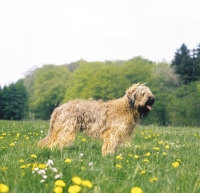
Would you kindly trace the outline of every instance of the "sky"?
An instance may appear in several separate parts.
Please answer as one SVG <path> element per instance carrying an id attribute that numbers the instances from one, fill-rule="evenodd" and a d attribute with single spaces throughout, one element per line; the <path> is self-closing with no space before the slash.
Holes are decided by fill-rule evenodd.
<path id="1" fill-rule="evenodd" d="M 128 60 L 137 56 L 141 56 L 152 61 L 157 62 L 165 61 L 171 62 L 177 49 L 179 49 L 184 42 L 189 49 L 196 48 L 200 41 L 200 0 L 0 0 L 0 86 L 8 85 L 24 77 L 29 71 L 35 67 L 41 67 L 45 64 L 53 64 L 57 65 L 66 64 L 83 59 L 87 61 Z"/>

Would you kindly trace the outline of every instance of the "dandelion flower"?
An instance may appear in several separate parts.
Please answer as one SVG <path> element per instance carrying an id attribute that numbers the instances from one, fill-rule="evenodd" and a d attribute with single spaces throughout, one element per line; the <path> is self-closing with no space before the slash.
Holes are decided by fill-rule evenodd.
<path id="1" fill-rule="evenodd" d="M 153 150 L 159 151 L 160 149 L 161 148 L 155 147 L 153 147 Z"/>
<path id="2" fill-rule="evenodd" d="M 145 162 L 149 162 L 149 160 L 147 159 L 142 160 Z"/>
<path id="3" fill-rule="evenodd" d="M 164 152 L 161 154 L 165 155 L 168 153 Z"/>
<path id="4" fill-rule="evenodd" d="M 4 184 L 0 184 L 0 191 L 1 193 L 5 193 L 9 191 L 9 187 L 8 186 Z"/>
<path id="5" fill-rule="evenodd" d="M 86 140 L 86 138 L 82 138 L 82 142 L 85 142 Z"/>
<path id="6" fill-rule="evenodd" d="M 26 165 L 22 165 L 21 167 L 20 165 L 20 169 L 25 169 L 26 167 Z"/>
<path id="7" fill-rule="evenodd" d="M 67 158 L 67 160 L 66 158 L 64 162 L 67 163 L 71 163 L 73 161 L 71 159 Z"/>
<path id="8" fill-rule="evenodd" d="M 149 157 L 150 156 L 150 152 L 146 152 L 148 153 L 144 154 L 144 156 Z"/>
<path id="9" fill-rule="evenodd" d="M 83 180 L 82 183 L 83 186 L 90 188 L 92 188 L 93 185 L 92 184 L 89 180 Z"/>
<path id="10" fill-rule="evenodd" d="M 175 161 L 177 162 L 173 162 L 172 165 L 172 167 L 175 168 L 179 167 L 180 163 L 179 165 L 179 162 Z"/>
<path id="11" fill-rule="evenodd" d="M 119 164 L 116 164 L 116 167 L 121 169 L 123 167 Z"/>
<path id="12" fill-rule="evenodd" d="M 54 192 L 57 193 L 62 193 L 63 192 L 63 188 L 59 186 L 58 186 L 54 188 Z"/>
<path id="13" fill-rule="evenodd" d="M 134 155 L 134 158 L 137 159 L 140 157 L 138 155 Z"/>
<path id="14" fill-rule="evenodd" d="M 10 143 L 10 146 L 13 147 L 15 146 L 15 143 Z"/>
<path id="15" fill-rule="evenodd" d="M 81 187 L 77 185 L 72 185 L 74 186 L 70 186 L 68 189 L 68 192 L 71 193 L 76 193 L 80 192 L 81 188 Z"/>
<path id="16" fill-rule="evenodd" d="M 117 155 L 119 156 L 116 156 L 116 159 L 122 160 L 122 156 L 121 155 Z"/>
<path id="17" fill-rule="evenodd" d="M 144 170 L 140 172 L 140 175 L 145 174 L 147 172 Z"/>
<path id="18" fill-rule="evenodd" d="M 170 147 L 171 146 L 167 145 L 166 144 L 165 149 L 169 150 L 167 149 L 170 149 Z"/>
<path id="19" fill-rule="evenodd" d="M 38 167 L 40 169 L 44 169 L 48 166 L 45 164 L 39 164 Z"/>
<path id="20" fill-rule="evenodd" d="M 139 187 L 134 187 L 131 189 L 131 193 L 142 193 L 143 192 L 141 188 Z"/>
<path id="21" fill-rule="evenodd" d="M 81 177 L 75 176 L 72 178 L 72 182 L 78 185 L 80 185 L 82 183 L 82 179 L 80 178 Z"/>
<path id="22" fill-rule="evenodd" d="M 22 159 L 20 159 L 19 162 L 22 163 L 25 161 Z"/>
<path id="23" fill-rule="evenodd" d="M 32 153 L 31 158 L 37 158 L 37 157 L 34 153 L 33 155 Z"/>
<path id="24" fill-rule="evenodd" d="M 58 180 L 55 182 L 55 186 L 64 187 L 66 186 L 66 183 L 62 180 Z"/>
<path id="25" fill-rule="evenodd" d="M 150 182 L 153 182 L 158 180 L 158 178 L 156 177 L 154 177 L 150 179 Z"/>

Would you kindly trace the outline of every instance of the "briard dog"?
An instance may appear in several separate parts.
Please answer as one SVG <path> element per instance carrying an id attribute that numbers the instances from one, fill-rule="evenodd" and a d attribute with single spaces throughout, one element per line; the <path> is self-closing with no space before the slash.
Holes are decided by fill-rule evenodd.
<path id="1" fill-rule="evenodd" d="M 110 100 L 105 102 L 101 100 L 83 100 L 77 99 L 61 105 L 54 110 L 51 116 L 50 123 L 50 127 L 47 136 L 43 139 L 38 142 L 38 147 L 48 147 L 50 148 L 57 147 L 61 149 L 64 147 L 69 145 L 74 142 L 76 133 L 79 131 L 86 133 L 90 136 L 97 138 L 99 138 L 103 140 L 102 152 L 103 156 L 109 154 L 113 154 L 118 149 L 119 145 L 131 139 L 135 126 L 138 122 L 140 120 L 146 117 L 151 110 L 155 100 L 154 96 L 148 87 L 143 84 L 138 83 L 133 85 L 125 91 L 125 95 L 121 98 L 114 100 Z"/>

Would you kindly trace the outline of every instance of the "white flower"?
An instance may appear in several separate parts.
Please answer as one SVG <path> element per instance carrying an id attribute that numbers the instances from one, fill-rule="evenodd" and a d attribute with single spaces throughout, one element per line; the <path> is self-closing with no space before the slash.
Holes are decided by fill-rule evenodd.
<path id="1" fill-rule="evenodd" d="M 89 166 L 93 166 L 93 162 L 91 162 L 90 161 Z"/>
<path id="2" fill-rule="evenodd" d="M 49 166 L 54 164 L 53 160 L 50 159 L 48 160 L 46 165 Z"/>
<path id="3" fill-rule="evenodd" d="M 39 181 L 42 183 L 45 182 L 45 179 L 43 179 Z"/>
<path id="4" fill-rule="evenodd" d="M 56 173 L 59 171 L 55 168 L 51 168 L 52 171 Z"/>
<path id="5" fill-rule="evenodd" d="M 62 173 L 58 174 L 56 174 L 54 178 L 56 179 L 61 178 L 62 178 Z"/>
<path id="6" fill-rule="evenodd" d="M 34 168 L 33 172 L 34 171 L 38 171 L 40 169 L 38 168 Z"/>
<path id="7" fill-rule="evenodd" d="M 85 155 L 83 153 L 80 153 L 79 158 L 81 158 Z"/>
<path id="8" fill-rule="evenodd" d="M 46 174 L 45 170 L 38 170 L 38 174 L 42 175 Z"/>
<path id="9" fill-rule="evenodd" d="M 44 180 L 45 179 L 48 177 L 45 175 L 42 176 Z"/>

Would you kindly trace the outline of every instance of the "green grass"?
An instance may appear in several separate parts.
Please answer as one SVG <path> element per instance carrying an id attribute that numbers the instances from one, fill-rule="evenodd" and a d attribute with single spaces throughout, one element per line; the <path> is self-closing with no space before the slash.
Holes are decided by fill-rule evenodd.
<path id="1" fill-rule="evenodd" d="M 144 193 L 200 193 L 200 128 L 179 127 L 138 126 L 132 142 L 121 147 L 115 155 L 102 157 L 101 152 L 102 141 L 92 139 L 80 133 L 76 136 L 76 141 L 74 145 L 61 151 L 57 149 L 52 150 L 46 149 L 38 149 L 36 145 L 38 140 L 47 134 L 49 123 L 41 121 L 27 122 L 0 121 L 0 184 L 6 184 L 9 188 L 9 192 L 16 193 L 30 193 L 54 192 L 55 174 L 62 174 L 62 179 L 66 184 L 62 192 L 68 192 L 68 188 L 73 185 L 72 178 L 77 175 L 83 180 L 89 180 L 93 186 L 92 188 L 85 187 L 80 185 L 82 193 L 112 193 L 116 192 L 121 193 L 130 193 L 133 187 L 140 187 Z M 54 161 L 53 167 L 57 169 L 57 172 L 52 171 L 48 166 L 46 169 L 46 177 L 42 183 L 43 177 L 36 170 L 33 174 L 33 168 L 42 166 L 41 164 L 45 164 L 49 159 Z M 177 161 L 179 165 L 176 169 L 171 164 Z M 72 162 L 68 163 L 64 162 L 67 159 Z M 31 158 L 31 155 L 36 155 L 36 158 Z"/>

